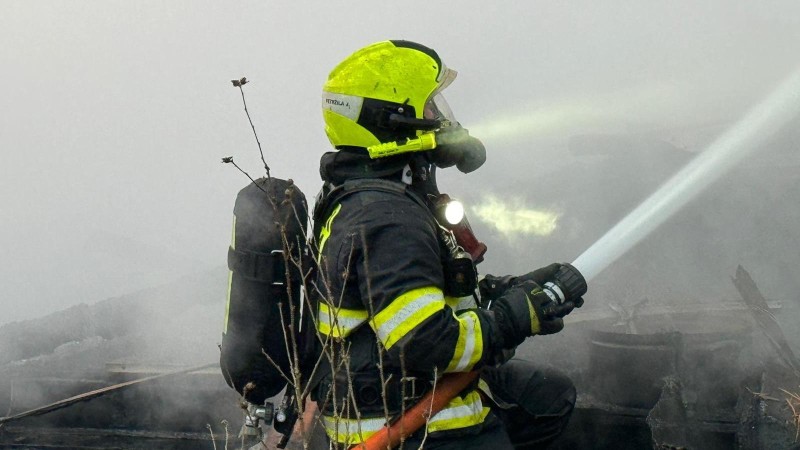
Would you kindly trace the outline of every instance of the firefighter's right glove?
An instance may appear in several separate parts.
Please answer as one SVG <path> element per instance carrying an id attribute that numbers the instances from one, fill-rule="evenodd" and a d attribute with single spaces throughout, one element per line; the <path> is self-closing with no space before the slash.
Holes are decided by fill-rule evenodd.
<path id="1" fill-rule="evenodd" d="M 543 335 L 556 333 L 562 330 L 564 326 L 562 317 L 546 315 L 544 311 L 548 309 L 553 303 L 549 296 L 543 292 L 540 285 L 532 281 L 524 281 L 505 291 L 503 296 L 495 301 L 491 309 L 495 315 L 502 339 L 502 348 L 514 348 L 524 341 L 526 337 L 537 335 Z"/>

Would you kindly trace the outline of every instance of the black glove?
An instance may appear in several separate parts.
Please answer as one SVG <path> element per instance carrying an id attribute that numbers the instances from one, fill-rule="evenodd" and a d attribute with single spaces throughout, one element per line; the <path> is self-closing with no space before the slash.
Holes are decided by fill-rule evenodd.
<path id="1" fill-rule="evenodd" d="M 479 281 L 478 286 L 482 302 L 493 301 L 502 296 L 511 285 L 516 278 L 516 277 L 509 275 L 500 277 L 491 275 L 487 275 Z"/>
<path id="2" fill-rule="evenodd" d="M 540 285 L 544 285 L 548 281 L 552 281 L 560 268 L 563 265 L 558 263 L 554 263 L 517 277 L 512 280 L 512 286 L 527 281 L 532 281 Z"/>
<path id="3" fill-rule="evenodd" d="M 543 292 L 540 285 L 532 281 L 524 281 L 515 285 L 515 288 L 519 288 L 524 290 L 531 305 L 533 314 L 530 320 L 531 326 L 531 330 L 533 335 L 539 334 L 544 335 L 557 333 L 564 328 L 562 316 L 558 316 L 561 306 L 555 304 L 549 296 Z"/>
<path id="4" fill-rule="evenodd" d="M 547 314 L 548 309 L 555 305 L 548 295 L 544 293 L 538 284 L 532 281 L 525 281 L 509 289 L 493 303 L 491 310 L 495 315 L 498 327 L 502 335 L 502 348 L 512 348 L 517 346 L 527 337 L 539 334 L 543 335 L 557 333 L 564 328 L 563 318 Z"/>
<path id="5" fill-rule="evenodd" d="M 503 276 L 486 275 L 478 284 L 482 301 L 494 301 L 505 293 L 507 289 L 525 281 L 532 281 L 542 286 L 546 282 L 552 280 L 562 265 L 556 263 L 547 266 L 520 276 L 513 276 L 509 275 Z"/>
<path id="6" fill-rule="evenodd" d="M 542 286 L 547 282 L 553 280 L 556 274 L 563 265 L 558 263 L 555 263 L 528 273 L 515 278 L 511 282 L 511 286 L 517 285 L 526 281 L 532 281 Z M 580 297 L 561 304 L 552 303 L 543 308 L 544 315 L 549 316 L 563 318 L 571 312 L 577 307 L 581 307 L 585 301 Z"/>

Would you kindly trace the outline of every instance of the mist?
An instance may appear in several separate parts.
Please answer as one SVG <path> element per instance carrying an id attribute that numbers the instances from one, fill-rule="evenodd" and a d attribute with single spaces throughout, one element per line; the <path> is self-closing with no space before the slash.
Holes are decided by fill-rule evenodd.
<path id="1" fill-rule="evenodd" d="M 233 5 L 210 2 L 117 2 L 52 3 L 3 2 L 0 22 L 3 104 L 0 135 L 3 225 L 0 242 L 7 256 L 2 263 L 5 299 L 0 306 L 0 323 L 36 317 L 80 302 L 91 302 L 170 281 L 177 276 L 222 265 L 229 235 L 232 198 L 248 180 L 218 160 L 228 155 L 256 176 L 262 173 L 257 150 L 231 79 L 248 75 L 249 106 L 275 176 L 292 177 L 310 197 L 318 190 L 317 157 L 329 147 L 321 125 L 318 101 L 321 85 L 331 67 L 355 48 L 385 38 L 413 39 L 437 48 L 448 65 L 461 73 L 446 95 L 459 120 L 486 144 L 490 156 L 486 167 L 473 175 L 442 174 L 444 190 L 452 177 L 453 195 L 477 199 L 486 192 L 512 190 L 523 196 L 542 173 L 568 164 L 569 156 L 548 153 L 579 134 L 653 133 L 681 148 L 696 150 L 697 128 L 728 125 L 764 96 L 793 69 L 800 36 L 796 3 L 787 1 L 732 6 L 726 2 L 661 4 L 634 2 L 513 5 L 502 7 L 476 3 L 456 8 L 414 2 L 374 9 L 367 1 L 344 8 L 318 2 L 295 6 L 255 2 Z M 541 260 L 573 256 L 567 253 L 536 257 Z M 512 178 L 520 184 L 503 187 Z"/>

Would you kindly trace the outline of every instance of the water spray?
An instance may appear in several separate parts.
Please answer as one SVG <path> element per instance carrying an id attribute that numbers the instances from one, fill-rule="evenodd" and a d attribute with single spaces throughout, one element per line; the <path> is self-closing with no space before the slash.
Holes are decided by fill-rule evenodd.
<path id="1" fill-rule="evenodd" d="M 797 70 L 768 97 L 750 111 L 682 169 L 666 182 L 654 193 L 592 245 L 571 264 L 589 281 L 593 278 L 675 213 L 698 194 L 757 148 L 760 143 L 800 113 L 800 70 Z"/>

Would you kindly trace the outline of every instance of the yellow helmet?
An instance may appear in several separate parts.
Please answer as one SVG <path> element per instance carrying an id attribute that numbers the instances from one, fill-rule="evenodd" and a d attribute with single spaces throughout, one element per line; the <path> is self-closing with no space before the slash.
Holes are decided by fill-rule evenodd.
<path id="1" fill-rule="evenodd" d="M 323 87 L 322 104 L 326 133 L 334 147 L 340 148 L 348 146 L 366 148 L 373 159 L 407 152 L 429 150 L 437 147 L 434 131 L 456 122 L 440 92 L 455 79 L 456 72 L 447 68 L 434 50 L 410 41 L 392 40 L 375 43 L 356 51 L 333 69 Z"/>

